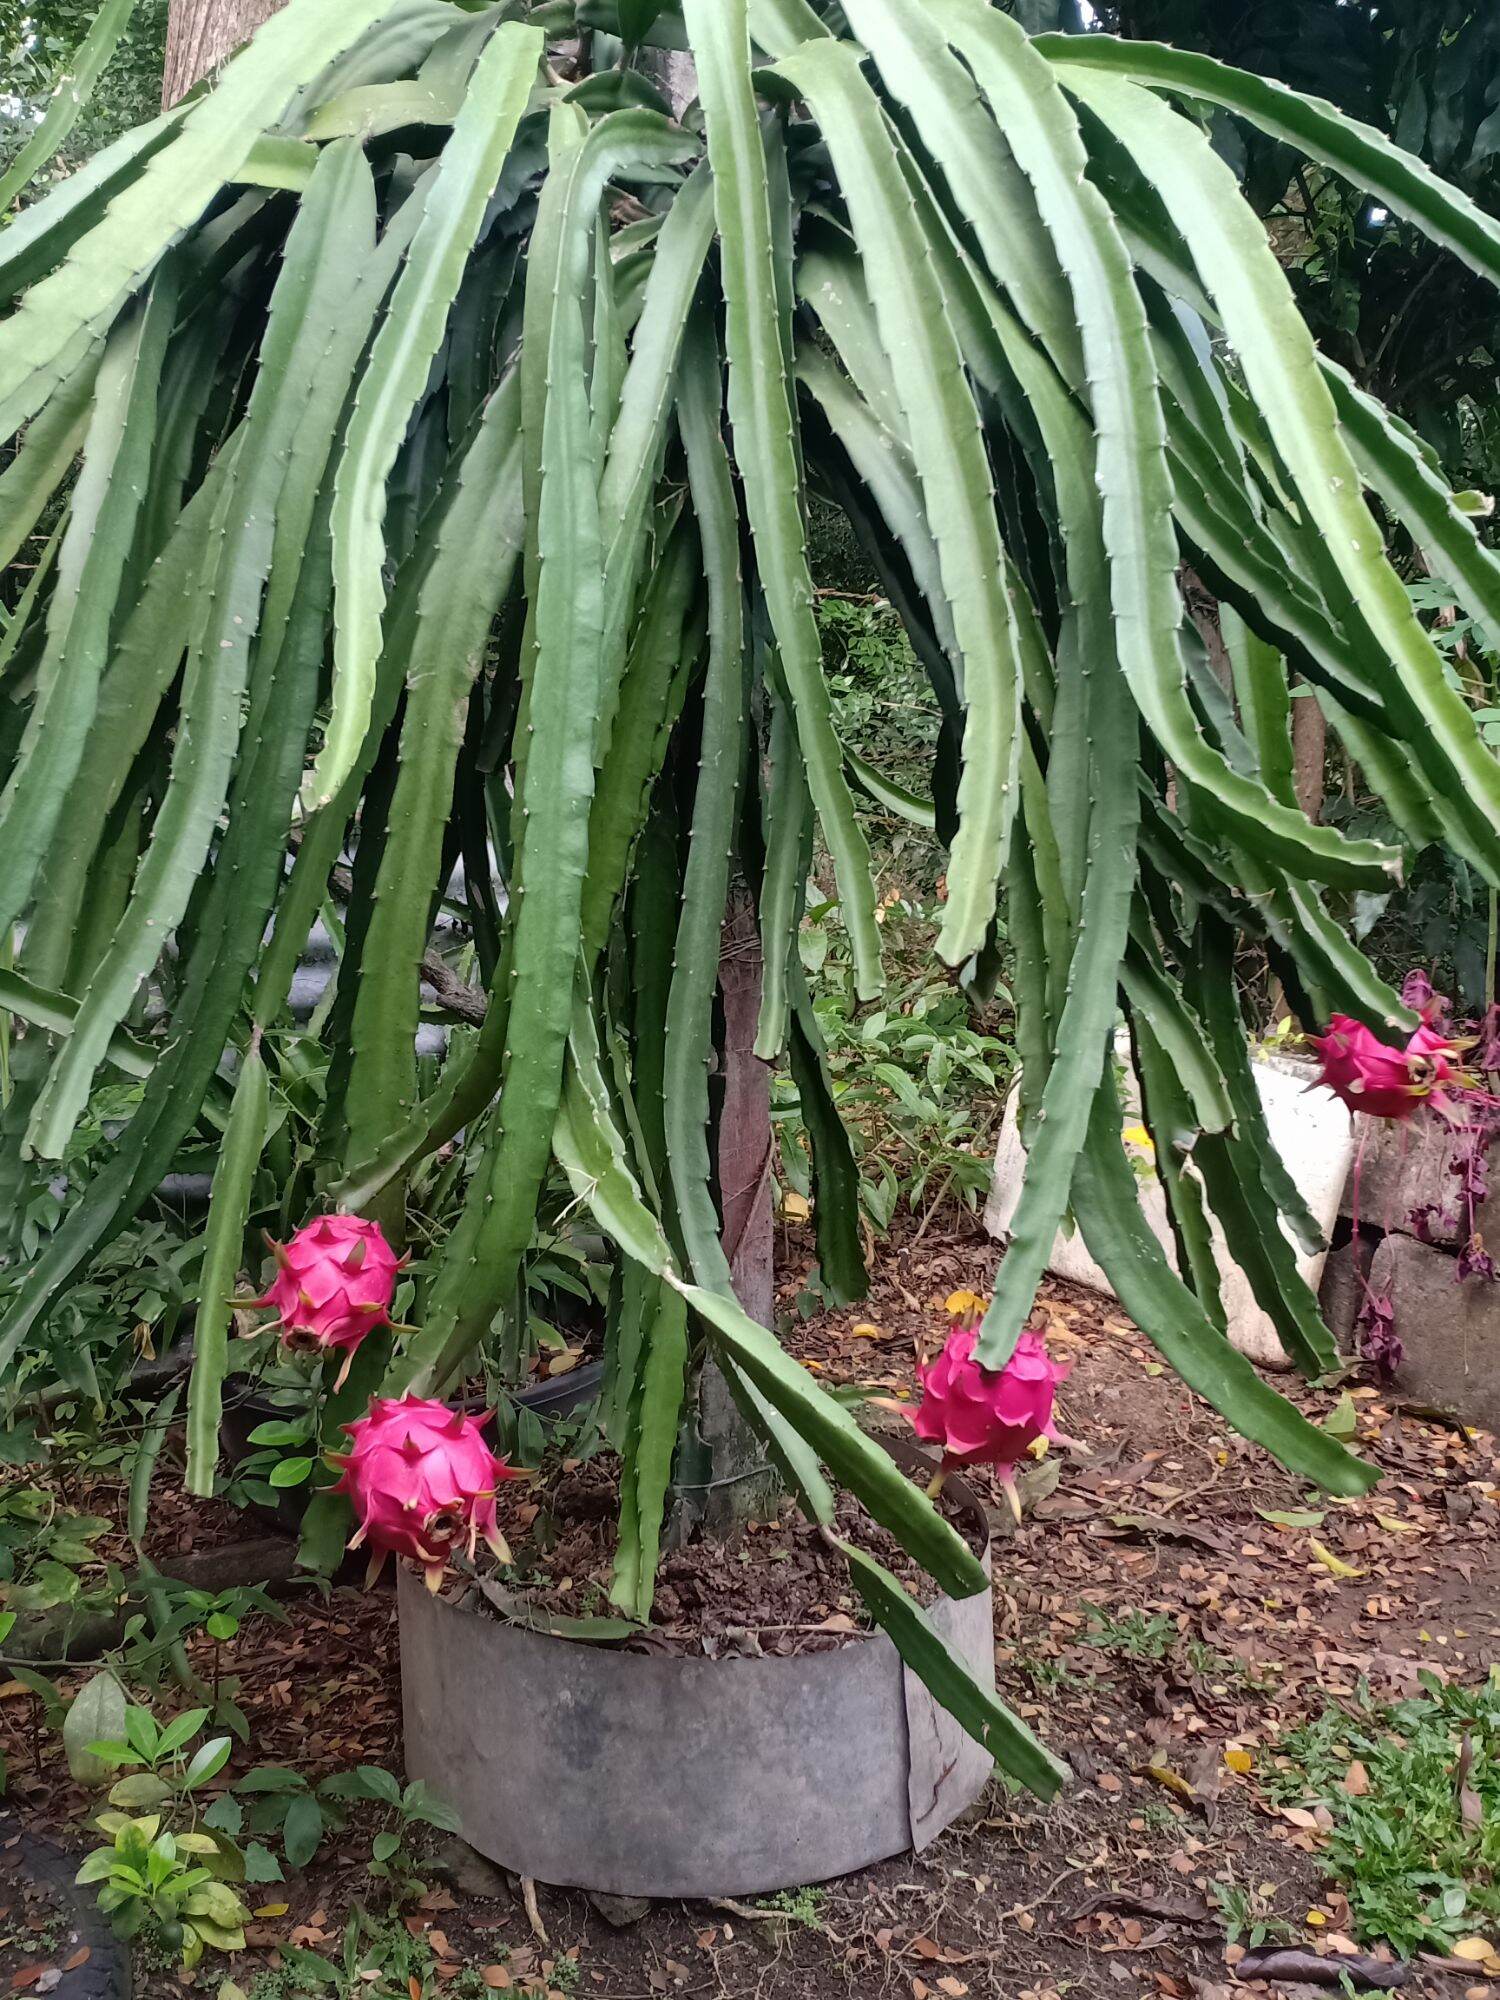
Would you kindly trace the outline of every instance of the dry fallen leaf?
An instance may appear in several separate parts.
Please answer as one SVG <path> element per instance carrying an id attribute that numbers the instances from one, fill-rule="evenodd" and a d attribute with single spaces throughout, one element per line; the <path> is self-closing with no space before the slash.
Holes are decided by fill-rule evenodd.
<path id="1" fill-rule="evenodd" d="M 1471 1962 L 1480 1963 L 1495 1955 L 1496 1947 L 1491 1941 L 1481 1936 L 1470 1936 L 1456 1942 L 1451 1948 L 1450 1956 Z"/>
<path id="2" fill-rule="evenodd" d="M 1315 1537 L 1309 1537 L 1309 1545 L 1316 1559 L 1332 1574 L 1340 1578 L 1351 1579 L 1365 1575 L 1365 1571 L 1347 1563 L 1335 1555 L 1320 1541 Z"/>
<path id="3" fill-rule="evenodd" d="M 1146 1764 L 1135 1767 L 1134 1775 L 1145 1777 L 1187 1801 L 1195 1804 L 1199 1803 L 1198 1796 L 1193 1787 L 1182 1775 L 1168 1766 L 1156 1764 Z"/>
<path id="4" fill-rule="evenodd" d="M 1363 1763 L 1356 1759 L 1349 1766 L 1341 1783 L 1341 1788 L 1345 1794 L 1351 1797 L 1362 1797 L 1368 1795 L 1370 1788 L 1369 1776 Z"/>

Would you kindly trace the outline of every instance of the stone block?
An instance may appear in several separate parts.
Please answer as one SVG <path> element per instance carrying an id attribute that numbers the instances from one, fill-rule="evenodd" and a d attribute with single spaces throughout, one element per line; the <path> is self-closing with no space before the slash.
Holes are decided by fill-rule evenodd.
<path id="1" fill-rule="evenodd" d="M 1313 1073 L 1311 1066 L 1280 1057 L 1255 1061 L 1255 1073 L 1272 1140 L 1325 1235 L 1333 1228 L 1353 1153 L 1350 1113 L 1330 1092 L 1306 1088 Z M 1270 1320 L 1256 1302 L 1245 1274 L 1232 1262 L 1215 1221 L 1223 1300 L 1232 1344 L 1256 1362 L 1273 1368 L 1290 1365 Z M 1128 1041 L 1116 1045 L 1128 1068 L 1122 1139 L 1140 1177 L 1143 1213 L 1176 1268 L 1176 1252 L 1167 1218 L 1163 1191 L 1152 1166 L 1150 1151 L 1130 1134 L 1140 1118 L 1139 1095 L 1129 1064 Z M 992 1237 L 1006 1238 L 1019 1196 L 1026 1156 L 1017 1129 L 1015 1093 L 1004 1111 L 993 1186 L 984 1221 Z M 1076 1232 L 1058 1234 L 1048 1265 L 1055 1274 L 1113 1296 L 1109 1282 Z M 1311 1288 L 1318 1289 L 1326 1252 L 1304 1253 L 1298 1247 L 1298 1267 Z"/>
<path id="2" fill-rule="evenodd" d="M 1340 1212 L 1366 1230 L 1411 1232 L 1409 1211 L 1428 1204 L 1453 1212 L 1457 1226 L 1456 1182 L 1448 1170 L 1453 1154 L 1453 1141 L 1447 1127 L 1435 1116 L 1420 1114 L 1409 1122 L 1392 1123 L 1362 1118 L 1356 1136 L 1356 1160 L 1345 1187 Z M 1446 1242 L 1457 1248 L 1464 1238 L 1460 1226 L 1444 1231 L 1435 1220 L 1430 1232 L 1433 1242 Z"/>
<path id="3" fill-rule="evenodd" d="M 1455 1281 L 1456 1259 L 1445 1251 L 1395 1233 L 1377 1246 L 1371 1266 L 1371 1287 L 1392 1297 L 1395 1310 L 1395 1326 L 1406 1352 L 1396 1380 L 1400 1393 L 1414 1401 L 1450 1411 L 1467 1423 L 1500 1433 L 1500 1283 L 1481 1278 Z"/>
<path id="4" fill-rule="evenodd" d="M 1354 1322 L 1364 1295 L 1364 1280 L 1368 1276 L 1374 1244 L 1369 1235 L 1361 1234 L 1337 1245 L 1327 1253 L 1319 1291 L 1319 1304 L 1324 1320 L 1342 1349 L 1351 1351 L 1355 1344 Z"/>

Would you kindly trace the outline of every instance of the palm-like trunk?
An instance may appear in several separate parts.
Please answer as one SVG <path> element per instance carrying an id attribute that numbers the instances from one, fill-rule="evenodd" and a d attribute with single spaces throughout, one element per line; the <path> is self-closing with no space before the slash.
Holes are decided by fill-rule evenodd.
<path id="1" fill-rule="evenodd" d="M 198 80 L 222 62 L 283 4 L 284 0 L 171 0 L 164 67 L 162 101 L 165 109 L 178 101 Z"/>

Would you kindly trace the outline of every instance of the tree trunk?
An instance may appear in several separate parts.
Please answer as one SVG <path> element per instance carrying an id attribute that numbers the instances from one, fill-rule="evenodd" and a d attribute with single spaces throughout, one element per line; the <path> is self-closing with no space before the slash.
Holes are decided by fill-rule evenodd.
<path id="1" fill-rule="evenodd" d="M 174 104 L 203 77 L 219 65 L 281 6 L 284 0 L 171 0 L 164 66 L 162 100 L 164 109 Z"/>
<path id="2" fill-rule="evenodd" d="M 743 881 L 731 885 L 722 932 L 719 980 L 723 1031 L 719 1054 L 719 1106 L 716 1161 L 724 1248 L 736 1297 L 749 1315 L 768 1328 L 774 1325 L 774 1222 L 771 1202 L 772 1130 L 770 1116 L 770 1070 L 754 1054 L 762 978 L 762 957 L 753 901 Z M 689 1411 L 671 1539 L 675 1546 L 696 1533 L 728 1541 L 749 1521 L 773 1509 L 777 1483 L 760 1438 L 742 1415 L 721 1369 L 705 1357 Z"/>
<path id="3" fill-rule="evenodd" d="M 1292 721 L 1294 784 L 1297 801 L 1310 820 L 1317 822 L 1320 818 L 1324 799 L 1327 729 L 1326 719 L 1321 706 L 1310 691 L 1292 702 Z"/>
<path id="4" fill-rule="evenodd" d="M 770 1070 L 754 1053 L 762 986 L 762 955 L 753 901 L 743 882 L 731 887 L 721 939 L 720 989 L 724 1026 L 722 1064 L 723 1094 L 718 1141 L 718 1168 L 724 1246 L 736 1295 L 749 1316 L 768 1328 L 774 1324 L 773 1220 L 771 1202 L 772 1144 Z"/>

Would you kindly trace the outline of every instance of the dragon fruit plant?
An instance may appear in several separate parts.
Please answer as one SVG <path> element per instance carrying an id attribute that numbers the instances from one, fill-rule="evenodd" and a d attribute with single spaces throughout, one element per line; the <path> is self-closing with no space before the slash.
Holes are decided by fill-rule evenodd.
<path id="1" fill-rule="evenodd" d="M 233 1072 L 203 1262 L 230 1291 L 268 1157 L 294 970 L 324 900 L 345 899 L 318 1179 L 346 1209 L 400 1219 L 429 1162 L 463 1134 L 462 1214 L 426 1257 L 419 1321 L 381 1387 L 431 1394 L 462 1378 L 515 1306 L 555 1164 L 613 1246 L 610 1433 L 624 1455 L 616 1603 L 648 1609 L 686 1401 L 715 1370 L 813 1515 L 834 1518 L 826 1465 L 954 1597 L 987 1587 L 968 1544 L 735 1298 L 710 1141 L 721 927 L 732 888 L 765 965 L 754 1052 L 792 1067 L 813 1147 L 811 1202 L 827 1295 L 863 1295 L 859 1186 L 799 953 L 810 843 L 826 846 L 861 1004 L 885 995 L 879 882 L 852 785 L 872 782 L 833 725 L 807 533 L 811 492 L 845 515 L 908 630 L 944 723 L 910 813 L 943 831 L 946 895 L 935 955 L 978 997 L 1006 970 L 1016 997 L 1027 1171 L 974 1357 L 1002 1376 L 1021 1339 L 1059 1227 L 1070 1214 L 1130 1316 L 1190 1387 L 1299 1476 L 1352 1495 L 1375 1476 L 1228 1347 L 1212 1259 L 1177 1273 L 1140 1213 L 1109 1053 L 1124 1008 L 1155 1146 L 1174 1228 L 1201 1245 L 1208 1208 L 1299 1366 L 1319 1376 L 1339 1359 L 1279 1226 L 1321 1240 L 1259 1117 L 1235 965 L 1246 941 L 1268 952 L 1307 1016 L 1408 1036 L 1420 1025 L 1340 927 L 1352 892 L 1384 892 L 1438 827 L 1500 883 L 1500 769 L 1389 557 L 1388 538 L 1422 546 L 1481 630 L 1500 632 L 1500 561 L 1404 426 L 1321 355 L 1273 246 L 1202 114 L 1248 121 L 1500 285 L 1500 223 L 1381 134 L 1321 102 L 1192 52 L 1098 34 L 1034 35 L 992 0 L 693 0 L 629 8 L 645 39 L 687 45 L 699 100 L 683 114 L 610 77 L 559 101 L 560 46 L 625 11 L 577 0 L 474 9 L 462 0 L 288 0 L 205 91 L 31 201 L 1 243 L 0 436 L 7 481 L 8 726 L 0 732 L 0 941 L 20 940 L 4 1008 L 26 1020 L 26 1073 L 6 1107 L 7 1173 L 51 1173 L 160 961 L 168 1011 L 127 1130 L 58 1229 L 10 1266 L 0 1336 L 4 1364 L 160 1186 Z M 1388 845 L 1308 822 L 1291 786 L 1293 678 L 1307 685 L 1399 833 Z M 417 1055 L 433 905 L 466 898 L 477 966 L 438 1076 Z M 1025 1783 L 1054 1791 L 1058 1764 L 949 1659 L 946 1697 Z M 190 1413 L 194 1490 L 211 1490 L 228 1348 L 201 1314 Z M 1233 685 L 1204 679 L 1182 589 L 1187 573 L 1212 580 Z M 412 126 L 405 83 L 442 74 L 440 115 Z M 914 1645 L 902 1592 L 870 1583 L 873 1612 Z M 56 524 L 50 567 L 31 524 Z"/>
<path id="2" fill-rule="evenodd" d="M 375 1397 L 366 1415 L 344 1426 L 351 1443 L 348 1452 L 329 1456 L 342 1475 L 335 1491 L 348 1495 L 357 1523 L 349 1548 L 368 1546 L 373 1554 L 367 1581 L 374 1581 L 389 1554 L 421 1566 L 429 1589 L 436 1591 L 453 1550 L 464 1545 L 471 1558 L 482 1539 L 502 1563 L 511 1555 L 497 1524 L 495 1494 L 500 1482 L 517 1475 L 490 1449 L 482 1434 L 494 1412 L 474 1418 L 439 1401 L 407 1395 L 399 1399 Z"/>
<path id="3" fill-rule="evenodd" d="M 390 1324 L 389 1310 L 404 1259 L 395 1254 L 378 1223 L 354 1215 L 334 1214 L 304 1224 L 285 1245 L 269 1242 L 277 1270 L 265 1294 L 249 1303 L 276 1311 L 278 1336 L 289 1352 L 323 1357 L 334 1353 L 343 1357 L 334 1388 L 342 1387 L 359 1346 L 375 1327 Z"/>

